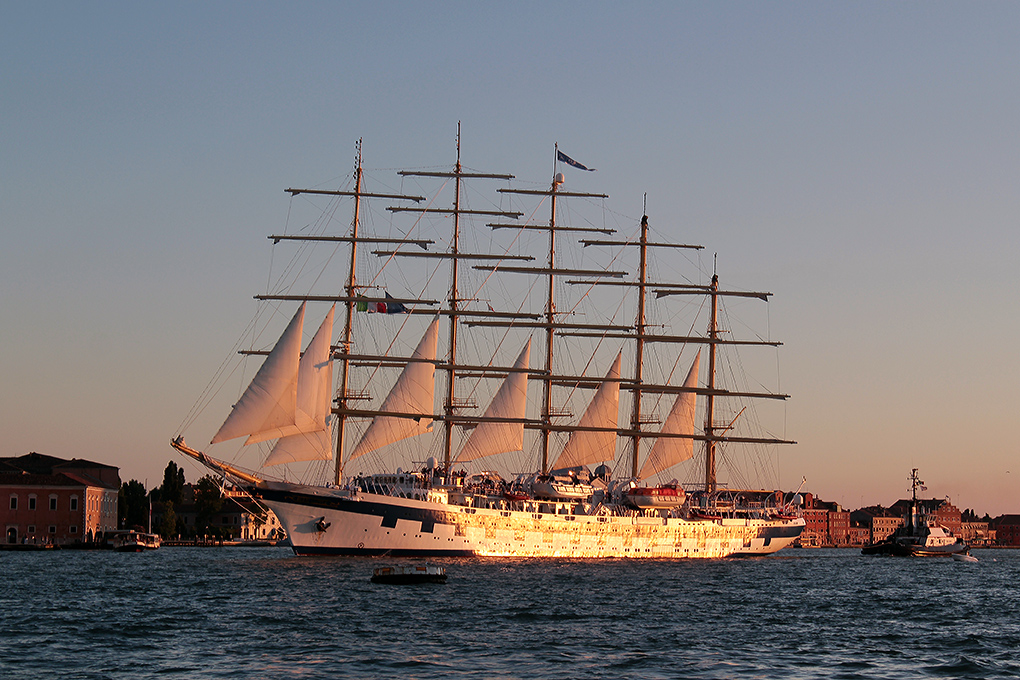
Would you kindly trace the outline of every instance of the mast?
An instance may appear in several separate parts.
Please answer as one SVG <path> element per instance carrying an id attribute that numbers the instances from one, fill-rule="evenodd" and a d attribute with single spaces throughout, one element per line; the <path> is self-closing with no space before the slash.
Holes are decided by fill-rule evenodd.
<path id="1" fill-rule="evenodd" d="M 285 190 L 292 198 L 301 194 L 324 195 L 355 198 L 350 236 L 334 236 L 272 235 L 268 237 L 275 243 L 285 240 L 346 242 L 351 243 L 348 274 L 343 296 L 301 295 L 257 295 L 255 299 L 285 301 L 329 301 L 343 303 L 345 307 L 345 322 L 338 354 L 333 357 L 340 360 L 340 375 L 337 388 L 336 407 L 331 410 L 337 417 L 337 439 L 335 453 L 334 482 L 339 485 L 342 480 L 344 463 L 343 454 L 346 444 L 346 422 L 349 411 L 349 385 L 354 309 L 358 301 L 378 302 L 385 301 L 359 297 L 356 270 L 358 244 L 362 242 L 373 243 L 402 244 L 408 240 L 371 238 L 365 239 L 359 235 L 361 204 L 362 198 L 375 198 L 421 202 L 425 197 L 419 196 L 366 192 L 363 187 L 362 140 L 356 142 L 355 186 L 353 191 L 335 190 L 301 189 L 289 188 Z M 424 249 L 430 242 L 425 241 L 412 241 Z M 410 300 L 399 300 L 399 302 L 413 302 Z"/>
<path id="2" fill-rule="evenodd" d="M 546 306 L 546 350 L 545 373 L 543 378 L 542 419 L 545 425 L 551 425 L 552 415 L 552 385 L 551 378 L 553 370 L 555 307 L 554 287 L 555 283 L 555 257 L 556 211 L 557 191 L 563 180 L 561 175 L 555 174 L 550 187 L 549 253 L 548 258 L 548 294 Z M 548 473 L 549 465 L 549 445 L 550 433 L 549 429 L 542 429 L 541 434 L 541 469 L 542 475 Z"/>
<path id="3" fill-rule="evenodd" d="M 455 168 L 454 206 L 453 221 L 453 238 L 451 248 L 454 264 L 451 268 L 451 285 L 449 297 L 449 358 L 450 368 L 447 374 L 446 414 L 452 416 L 455 402 L 456 358 L 459 299 L 458 281 L 459 277 L 459 267 L 456 263 L 459 253 L 460 221 L 461 174 L 463 169 L 461 162 L 461 124 L 458 120 L 457 143 L 456 141 L 457 157 Z M 449 477 L 452 460 L 452 438 L 454 423 L 447 419 L 444 424 L 444 472 Z"/>
<path id="4" fill-rule="evenodd" d="M 347 357 L 351 352 L 351 345 L 354 304 L 353 300 L 348 300 L 345 304 L 345 322 L 340 350 L 345 355 L 340 361 L 340 374 L 336 404 L 340 412 L 337 415 L 337 434 L 334 476 L 334 483 L 339 486 L 343 477 L 343 454 L 345 447 L 345 428 L 347 417 L 344 412 L 348 407 L 348 388 L 350 361 Z M 360 207 L 362 184 L 362 140 L 359 138 L 357 145 L 357 160 L 354 202 L 354 210 L 351 229 L 351 251 L 348 276 L 345 292 L 348 298 L 355 298 L 357 240 L 359 235 Z"/>
<path id="5" fill-rule="evenodd" d="M 713 419 L 714 415 L 716 353 L 718 335 L 717 318 L 718 296 L 718 273 L 713 273 L 710 291 L 711 312 L 709 330 L 709 357 L 708 386 L 709 392 L 706 399 L 706 417 L 704 431 L 706 439 L 705 482 L 705 491 L 710 494 L 715 492 L 717 488 L 714 429 Z"/>
<path id="6" fill-rule="evenodd" d="M 448 300 L 449 334 L 449 360 L 446 366 L 447 386 L 444 407 L 444 469 L 447 477 L 452 469 L 453 429 L 456 423 L 457 410 L 462 406 L 457 400 L 455 387 L 456 377 L 458 327 L 462 313 L 459 292 L 459 267 L 461 259 L 501 259 L 505 256 L 461 254 L 460 249 L 460 219 L 462 215 L 480 215 L 519 218 L 520 212 L 472 210 L 461 208 L 462 181 L 466 178 L 478 178 L 504 180 L 514 179 L 514 175 L 502 174 L 465 172 L 461 162 L 461 125 L 458 121 L 457 142 L 457 158 L 453 172 L 432 172 L 402 171 L 397 174 L 404 176 L 446 178 L 454 179 L 454 200 L 452 209 L 404 208 L 387 208 L 393 212 L 442 213 L 453 215 L 453 233 L 449 252 L 437 256 L 451 259 L 451 285 Z M 392 253 L 399 256 L 404 253 Z"/>
<path id="7" fill-rule="evenodd" d="M 638 295 L 636 318 L 633 333 L 620 336 L 635 339 L 635 354 L 634 377 L 630 385 L 632 392 L 632 407 L 630 436 L 632 441 L 630 473 L 632 478 L 637 478 L 639 473 L 640 440 L 648 435 L 641 430 L 644 423 L 641 405 L 642 394 L 646 391 L 643 372 L 645 343 L 661 339 L 647 334 L 646 308 L 647 289 L 663 285 L 651 283 L 647 280 L 648 258 L 648 250 L 653 247 L 700 250 L 702 246 L 695 245 L 649 242 L 649 224 L 647 214 L 642 214 L 639 237 L 638 242 L 628 241 L 580 241 L 586 247 L 591 245 L 627 247 L 625 246 L 639 246 L 639 262 L 637 282 L 595 282 L 605 285 L 625 285 L 636 286 Z M 568 283 L 584 283 L 570 280 Z"/>
<path id="8" fill-rule="evenodd" d="M 636 433 L 640 431 L 641 419 L 641 387 L 643 383 L 643 371 L 645 320 L 645 292 L 647 265 L 647 247 L 648 217 L 646 213 L 641 218 L 639 267 L 638 278 L 639 282 L 638 291 L 638 306 L 635 330 L 637 335 L 635 353 L 635 368 L 634 372 L 635 388 L 633 392 L 633 402 L 631 427 Z M 631 478 L 637 478 L 641 435 L 635 434 L 632 437 L 632 453 Z"/>
<path id="9" fill-rule="evenodd" d="M 545 329 L 545 365 L 542 377 L 543 389 L 540 432 L 542 462 L 541 467 L 542 474 L 548 473 L 550 432 L 561 429 L 553 425 L 552 420 L 555 415 L 552 405 L 554 342 L 558 329 L 564 326 L 556 321 L 555 292 L 555 276 L 560 275 L 574 275 L 600 277 L 621 277 L 625 273 L 600 270 L 569 270 L 556 268 L 556 231 L 612 233 L 612 230 L 580 227 L 566 227 L 557 225 L 556 220 L 557 197 L 609 198 L 607 194 L 568 192 L 562 191 L 563 175 L 555 171 L 549 190 L 498 189 L 501 193 L 550 197 L 550 217 L 547 226 L 538 224 L 522 225 L 516 228 L 549 231 L 548 265 L 545 269 L 521 267 L 501 267 L 501 271 L 547 275 L 547 294 L 544 323 L 539 325 Z M 490 224 L 490 228 L 504 228 L 511 225 Z M 488 267 L 476 267 L 476 269 L 492 269 Z M 594 328 L 586 323 L 585 328 Z"/>

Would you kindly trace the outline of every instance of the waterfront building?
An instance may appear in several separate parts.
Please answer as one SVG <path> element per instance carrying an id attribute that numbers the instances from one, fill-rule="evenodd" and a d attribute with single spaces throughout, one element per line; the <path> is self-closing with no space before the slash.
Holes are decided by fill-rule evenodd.
<path id="1" fill-rule="evenodd" d="M 33 452 L 19 457 L 0 457 L 0 524 L 4 529 L 3 541 L 9 544 L 26 543 L 64 545 L 97 541 L 105 532 L 117 529 L 118 495 L 120 487 L 119 468 L 82 459 L 68 460 Z"/>
<path id="2" fill-rule="evenodd" d="M 851 513 L 842 509 L 838 503 L 824 501 L 815 497 L 810 493 L 805 493 L 803 513 L 806 525 L 801 537 L 801 544 L 812 546 L 843 546 L 851 544 Z"/>
<path id="3" fill-rule="evenodd" d="M 837 546 L 851 545 L 850 534 L 850 512 L 843 509 L 837 504 L 833 503 L 828 515 L 828 522 L 829 538 L 832 545 Z"/>
<path id="4" fill-rule="evenodd" d="M 1013 546 L 1020 547 L 1020 515 L 1010 514 L 1012 515 L 1002 515 L 992 520 L 991 527 L 995 531 L 994 541 L 997 545 L 1004 546 Z"/>
<path id="5" fill-rule="evenodd" d="M 799 540 L 799 544 L 810 547 L 819 547 L 828 543 L 828 510 L 824 508 L 817 508 L 813 506 L 811 494 L 805 494 L 805 503 L 802 513 L 806 523 Z"/>
<path id="6" fill-rule="evenodd" d="M 982 522 L 962 522 L 962 537 L 965 542 L 972 546 L 986 546 L 991 544 L 994 540 L 994 532 L 991 531 L 989 522 L 980 521 Z"/>
<path id="7" fill-rule="evenodd" d="M 871 530 L 870 526 L 862 526 L 851 524 L 848 534 L 848 545 L 855 547 L 862 547 L 871 543 Z"/>

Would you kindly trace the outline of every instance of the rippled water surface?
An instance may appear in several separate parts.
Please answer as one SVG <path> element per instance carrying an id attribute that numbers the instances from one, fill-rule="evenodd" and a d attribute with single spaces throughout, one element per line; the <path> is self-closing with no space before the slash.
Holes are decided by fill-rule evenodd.
<path id="1" fill-rule="evenodd" d="M 447 585 L 387 586 L 369 583 L 372 568 L 400 560 L 299 558 L 279 548 L 166 548 L 143 554 L 66 551 L 39 553 L 0 552 L 0 678 L 277 678 L 733 678 L 1020 678 L 1020 551 L 975 551 L 979 564 L 949 560 L 865 557 L 852 550 L 788 550 L 770 558 L 708 561 L 437 560 L 450 574 Z"/>

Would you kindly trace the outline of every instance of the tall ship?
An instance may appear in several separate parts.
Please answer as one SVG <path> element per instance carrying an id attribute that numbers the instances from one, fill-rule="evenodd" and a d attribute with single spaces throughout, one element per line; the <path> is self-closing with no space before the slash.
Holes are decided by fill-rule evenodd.
<path id="1" fill-rule="evenodd" d="M 341 189 L 287 189 L 292 201 L 314 202 L 317 216 L 268 238 L 293 255 L 276 282 L 260 296 L 247 350 L 236 348 L 244 363 L 262 363 L 203 452 L 185 443 L 185 429 L 198 429 L 217 389 L 197 405 L 170 444 L 246 492 L 276 513 L 298 555 L 555 557 L 560 558 L 717 558 L 774 553 L 796 541 L 804 527 L 797 494 L 743 480 L 774 464 L 776 445 L 794 442 L 758 431 L 756 403 L 782 403 L 787 394 L 724 384 L 719 376 L 737 374 L 726 353 L 740 346 L 779 347 L 767 337 L 736 338 L 724 322 L 726 301 L 768 301 L 770 293 L 728 290 L 692 259 L 702 247 L 669 242 L 654 235 L 648 216 L 627 219 L 605 208 L 608 195 L 568 190 L 563 170 L 588 177 L 589 169 L 556 148 L 552 184 L 517 184 L 513 175 L 476 171 L 462 166 L 459 130 L 453 168 L 399 171 L 399 189 L 368 188 L 359 140 L 354 170 Z M 765 459 L 729 468 L 740 484 L 717 480 L 719 462 L 735 460 L 742 447 L 761 450 Z M 260 337 L 290 320 L 273 348 L 259 347 Z M 324 320 L 305 344 L 305 314 Z M 419 196 L 404 185 L 439 187 Z M 583 217 L 586 208 L 603 217 Z"/>

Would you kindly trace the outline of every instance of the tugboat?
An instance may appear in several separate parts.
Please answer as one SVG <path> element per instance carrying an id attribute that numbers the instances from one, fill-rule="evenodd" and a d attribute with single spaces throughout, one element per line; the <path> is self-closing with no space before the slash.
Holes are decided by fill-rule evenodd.
<path id="1" fill-rule="evenodd" d="M 933 518 L 922 514 L 917 497 L 918 489 L 925 490 L 924 483 L 919 478 L 915 467 L 908 478 L 912 484 L 912 499 L 909 512 L 905 518 L 906 524 L 885 540 L 862 548 L 863 555 L 921 556 L 950 556 L 969 553 L 970 547 L 960 538 L 954 536 L 949 530 L 935 522 Z"/>

